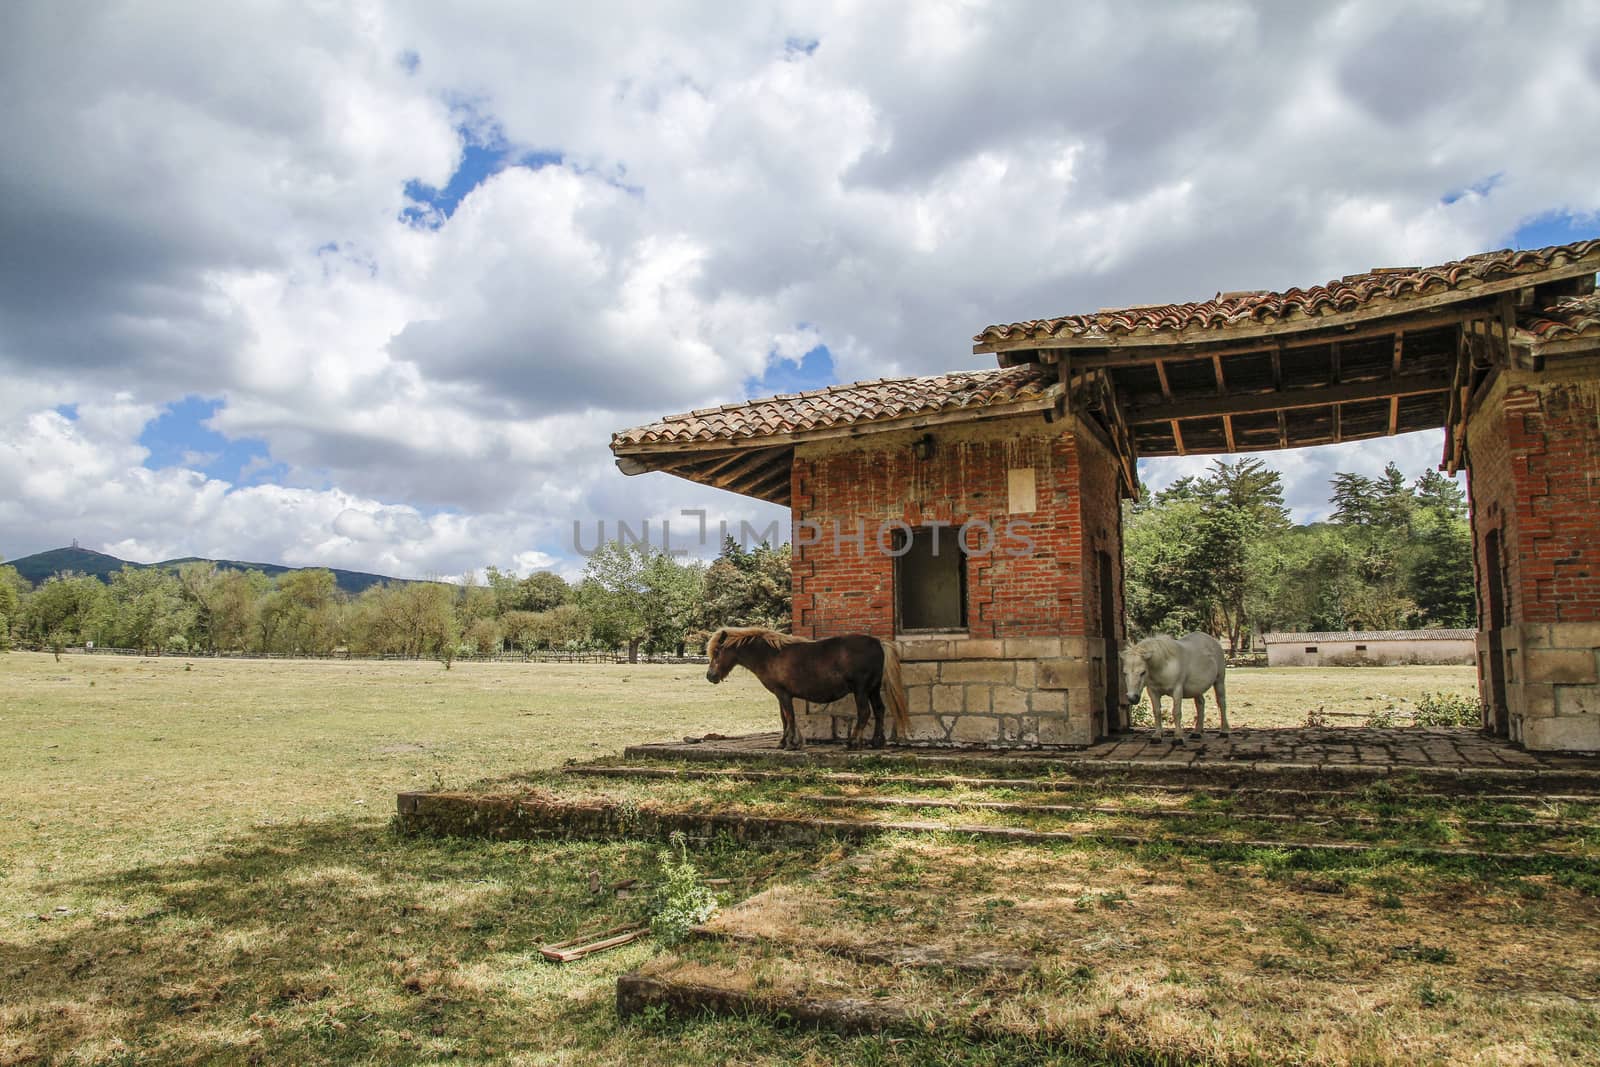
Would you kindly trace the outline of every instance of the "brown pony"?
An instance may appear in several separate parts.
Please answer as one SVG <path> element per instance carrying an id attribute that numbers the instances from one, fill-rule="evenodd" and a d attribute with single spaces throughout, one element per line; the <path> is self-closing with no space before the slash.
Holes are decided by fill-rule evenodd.
<path id="1" fill-rule="evenodd" d="M 797 722 L 793 702 L 797 698 L 821 705 L 854 693 L 858 713 L 847 747 L 858 748 L 871 710 L 875 715 L 874 749 L 884 747 L 885 700 L 881 690 L 886 693 L 898 734 L 907 738 L 910 726 L 898 652 L 893 644 L 865 634 L 851 634 L 814 641 L 760 627 L 720 628 L 708 643 L 708 681 L 717 684 L 737 665 L 747 667 L 779 701 L 783 727 L 782 749 L 804 750 L 804 741 Z"/>

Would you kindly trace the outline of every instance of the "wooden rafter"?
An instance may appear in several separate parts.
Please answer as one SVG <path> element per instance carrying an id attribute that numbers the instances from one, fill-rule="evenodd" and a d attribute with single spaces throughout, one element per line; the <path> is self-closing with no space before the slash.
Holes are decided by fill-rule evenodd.
<path id="1" fill-rule="evenodd" d="M 1444 392 L 1448 387 L 1436 376 L 1431 374 L 1410 374 L 1391 379 L 1284 390 L 1276 393 L 1203 399 L 1153 405 L 1128 412 L 1130 421 L 1136 424 L 1261 413 L 1273 411 L 1320 407 L 1355 402 Z"/>
<path id="2" fill-rule="evenodd" d="M 1108 370 L 1093 371 L 1098 391 L 1096 402 L 1097 410 L 1105 422 L 1107 431 L 1112 443 L 1112 450 L 1118 459 L 1122 477 L 1129 497 L 1134 500 L 1138 498 L 1137 451 L 1133 436 L 1123 412 Z"/>
<path id="3" fill-rule="evenodd" d="M 758 477 L 764 476 L 765 468 L 783 453 L 784 449 L 765 449 L 753 453 L 724 471 L 708 479 L 709 483 L 721 488 L 726 488 L 741 491 L 739 486 L 748 482 L 753 474 Z"/>
<path id="4" fill-rule="evenodd" d="M 1397 331 L 1394 336 L 1391 370 L 1391 375 L 1397 378 L 1400 374 L 1403 355 L 1404 331 Z M 1400 398 L 1396 396 L 1390 398 L 1389 423 L 1388 432 L 1391 436 L 1396 434 L 1398 429 Z"/>
<path id="5" fill-rule="evenodd" d="M 1448 398 L 1445 426 L 1445 465 L 1448 473 L 1453 475 L 1460 470 L 1460 458 L 1463 446 L 1464 426 L 1459 424 L 1461 409 L 1461 383 L 1470 364 L 1470 334 L 1464 325 L 1457 328 L 1456 356 Z"/>

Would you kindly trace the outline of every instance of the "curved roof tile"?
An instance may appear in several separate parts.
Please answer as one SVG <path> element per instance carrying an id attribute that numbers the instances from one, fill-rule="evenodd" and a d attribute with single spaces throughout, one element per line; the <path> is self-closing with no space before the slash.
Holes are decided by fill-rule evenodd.
<path id="1" fill-rule="evenodd" d="M 838 426 L 894 419 L 948 410 L 983 407 L 1045 397 L 1057 389 L 1056 369 L 1032 363 L 1010 368 L 922 377 L 877 379 L 795 394 L 786 394 L 665 417 L 659 421 L 613 434 L 612 447 L 722 440 L 736 441 Z"/>
<path id="2" fill-rule="evenodd" d="M 973 338 L 979 344 L 1051 338 L 1093 338 L 1158 332 L 1221 331 L 1234 327 L 1350 312 L 1385 301 L 1403 302 L 1445 291 L 1468 290 L 1484 283 L 1519 274 L 1539 273 L 1600 251 L 1600 238 L 1534 250 L 1504 250 L 1479 254 L 1438 266 L 1421 268 L 1382 268 L 1304 289 L 1222 293 L 1207 301 L 1162 305 L 1148 305 L 989 326 Z"/>
<path id="3" fill-rule="evenodd" d="M 1583 296 L 1566 298 L 1540 311 L 1519 315 L 1519 326 L 1535 334 L 1542 341 L 1564 340 L 1573 337 L 1600 332 L 1600 292 Z"/>

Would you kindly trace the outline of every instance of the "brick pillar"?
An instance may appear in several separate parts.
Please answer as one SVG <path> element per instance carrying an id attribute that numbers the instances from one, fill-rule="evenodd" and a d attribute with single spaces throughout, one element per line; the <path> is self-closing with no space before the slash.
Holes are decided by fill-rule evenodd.
<path id="1" fill-rule="evenodd" d="M 1467 442 L 1479 618 L 1479 671 L 1486 727 L 1538 751 L 1600 751 L 1600 355 L 1552 364 L 1548 371 L 1503 370 L 1468 421 Z"/>

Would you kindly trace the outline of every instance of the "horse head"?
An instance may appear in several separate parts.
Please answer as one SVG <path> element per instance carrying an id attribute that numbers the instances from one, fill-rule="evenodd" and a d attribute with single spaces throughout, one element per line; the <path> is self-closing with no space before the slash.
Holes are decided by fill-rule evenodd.
<path id="1" fill-rule="evenodd" d="M 737 664 L 736 641 L 728 641 L 728 628 L 722 628 L 714 633 L 707 645 L 708 667 L 706 675 L 708 681 L 713 684 L 719 683 Z"/>
<path id="2" fill-rule="evenodd" d="M 746 650 L 779 649 L 786 645 L 806 640 L 763 627 L 746 627 L 724 627 L 715 632 L 707 645 L 708 667 L 706 679 L 713 684 L 719 683 L 736 666 L 742 663 L 749 669 L 757 670 L 761 657 L 757 655 L 752 659 Z"/>
<path id="3" fill-rule="evenodd" d="M 1129 705 L 1137 704 L 1141 698 L 1149 672 L 1149 663 L 1144 653 L 1136 646 L 1122 651 L 1120 658 L 1124 682 L 1122 690 L 1122 703 Z"/>

